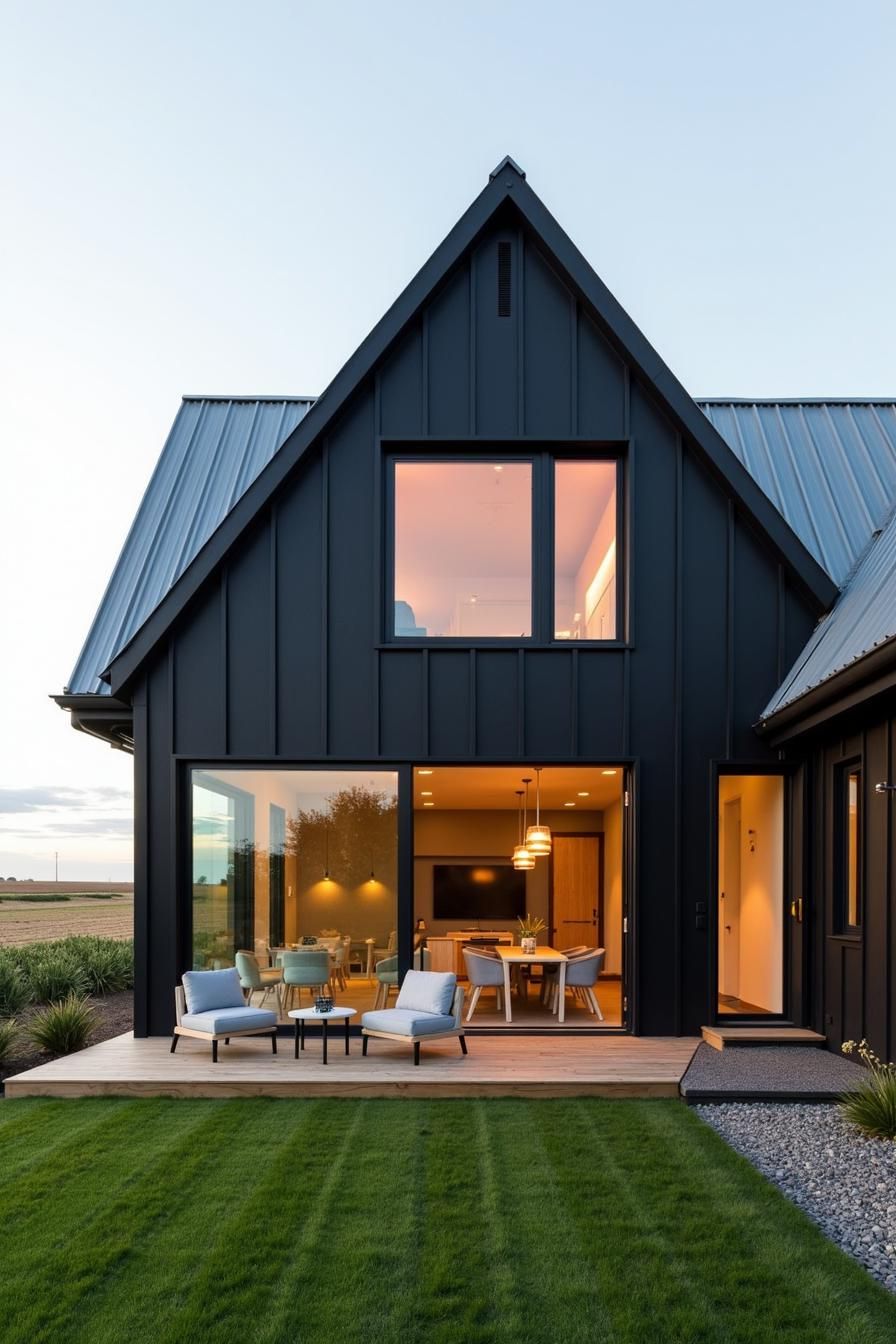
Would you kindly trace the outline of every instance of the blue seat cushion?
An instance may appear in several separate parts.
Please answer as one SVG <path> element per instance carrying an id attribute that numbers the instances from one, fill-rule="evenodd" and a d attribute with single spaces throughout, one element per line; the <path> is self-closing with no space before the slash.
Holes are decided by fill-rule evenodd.
<path id="1" fill-rule="evenodd" d="M 277 1016 L 273 1011 L 246 1007 L 232 1007 L 215 1009 L 203 1012 L 185 1014 L 181 1021 L 181 1026 L 215 1035 L 224 1034 L 252 1029 L 260 1030 L 276 1026 Z"/>
<path id="2" fill-rule="evenodd" d="M 185 972 L 182 979 L 187 1009 L 190 1014 L 198 1014 L 217 1009 L 241 1007 L 245 1004 L 239 973 L 235 967 L 219 970 Z"/>
<path id="3" fill-rule="evenodd" d="M 455 974 L 415 970 L 407 971 L 396 1002 L 396 1008 L 432 1014 L 450 1014 L 457 982 Z"/>
<path id="4" fill-rule="evenodd" d="M 395 1008 L 365 1012 L 362 1017 L 362 1027 L 372 1031 L 380 1031 L 410 1036 L 434 1034 L 454 1030 L 456 1026 L 454 1018 L 449 1015 L 424 1013 L 414 1010 Z"/>

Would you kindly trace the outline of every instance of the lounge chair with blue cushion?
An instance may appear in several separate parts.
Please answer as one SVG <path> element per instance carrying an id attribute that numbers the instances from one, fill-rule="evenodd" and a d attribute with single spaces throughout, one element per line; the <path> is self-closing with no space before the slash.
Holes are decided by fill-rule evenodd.
<path id="1" fill-rule="evenodd" d="M 218 1043 L 222 1038 L 228 1045 L 231 1037 L 254 1035 L 271 1035 L 273 1054 L 277 1052 L 277 1014 L 269 1010 L 246 1006 L 238 970 L 234 967 L 220 970 L 184 972 L 183 983 L 175 989 L 176 1022 L 170 1052 L 175 1053 L 179 1037 L 184 1036 L 212 1041 L 212 1062 L 218 1061 Z"/>
<path id="2" fill-rule="evenodd" d="M 414 1045 L 414 1065 L 420 1065 L 420 1042 L 450 1036 L 458 1036 L 462 1054 L 467 1054 L 462 1018 L 464 990 L 454 974 L 411 970 L 406 974 L 394 1008 L 384 1008 L 366 1012 L 362 1017 L 362 1052 L 366 1057 L 369 1038 L 374 1037 L 410 1043 Z"/>

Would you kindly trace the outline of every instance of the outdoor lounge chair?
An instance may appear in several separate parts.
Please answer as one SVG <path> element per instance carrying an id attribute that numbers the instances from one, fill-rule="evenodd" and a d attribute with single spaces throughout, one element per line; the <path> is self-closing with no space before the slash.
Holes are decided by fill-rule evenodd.
<path id="1" fill-rule="evenodd" d="M 407 972 L 394 1008 L 384 1008 L 364 1013 L 362 1017 L 362 1054 L 367 1056 L 368 1042 L 371 1036 L 414 1044 L 414 1065 L 420 1065 L 420 1042 L 450 1036 L 458 1036 L 462 1054 L 467 1055 L 462 1016 L 465 991 L 454 974 L 412 970 Z"/>
<path id="2" fill-rule="evenodd" d="M 398 957 L 396 953 L 376 963 L 375 974 L 377 986 L 374 1009 L 387 1008 L 390 993 L 392 989 L 398 990 Z M 422 953 L 422 967 L 419 963 L 421 958 L 419 950 L 414 952 L 414 959 L 418 969 L 429 972 L 431 965 L 431 952 L 425 948 Z"/>
<path id="3" fill-rule="evenodd" d="M 231 1037 L 254 1035 L 271 1035 L 273 1054 L 277 1053 L 277 1014 L 269 1010 L 249 1007 L 245 1002 L 239 974 L 235 967 L 220 970 L 184 972 L 183 983 L 175 989 L 176 1022 L 171 1045 L 171 1054 L 175 1052 L 179 1037 L 183 1036 L 212 1041 L 212 1062 L 218 1061 L 218 1043 L 222 1038 L 228 1045 Z"/>

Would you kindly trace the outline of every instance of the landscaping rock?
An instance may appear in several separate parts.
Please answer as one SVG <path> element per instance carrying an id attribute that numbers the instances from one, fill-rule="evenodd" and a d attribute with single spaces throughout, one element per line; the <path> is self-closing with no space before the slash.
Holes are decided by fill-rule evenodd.
<path id="1" fill-rule="evenodd" d="M 768 1102 L 739 1102 L 696 1105 L 694 1111 L 822 1228 L 823 1233 L 854 1258 L 891 1291 L 896 1293 L 896 1143 L 867 1138 L 844 1121 L 836 1105 Z"/>

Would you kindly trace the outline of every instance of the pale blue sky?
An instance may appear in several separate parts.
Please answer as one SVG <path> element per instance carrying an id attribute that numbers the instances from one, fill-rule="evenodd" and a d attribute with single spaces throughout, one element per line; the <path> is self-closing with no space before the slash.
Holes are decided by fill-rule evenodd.
<path id="1" fill-rule="evenodd" d="M 75 734 L 45 696 L 64 684 L 182 392 L 315 393 L 322 389 L 508 153 L 691 392 L 706 395 L 896 394 L 894 215 L 896 7 L 891 0 L 721 3 L 337 3 L 1 2 L 0 97 L 4 194 L 0 259 L 0 474 L 3 659 L 0 663 L 0 872 L 48 876 L 58 848 L 63 876 L 123 876 L 129 867 L 129 760 Z"/>

